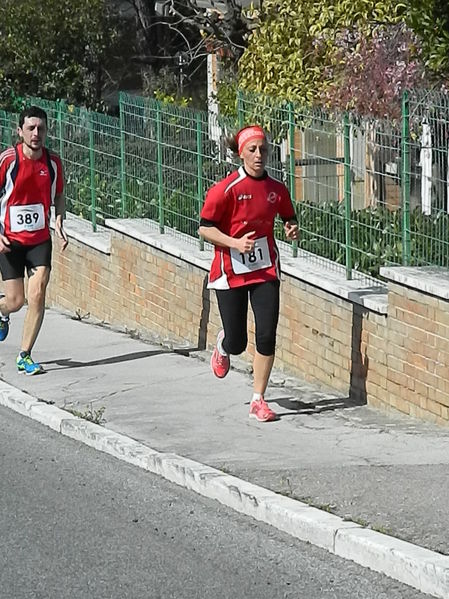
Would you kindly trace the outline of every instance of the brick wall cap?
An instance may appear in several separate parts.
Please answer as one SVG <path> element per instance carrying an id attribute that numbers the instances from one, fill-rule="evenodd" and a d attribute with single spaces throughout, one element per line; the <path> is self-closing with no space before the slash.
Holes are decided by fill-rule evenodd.
<path id="1" fill-rule="evenodd" d="M 435 266 L 425 266 L 423 267 L 387 267 L 379 269 L 381 276 L 388 280 L 428 294 L 442 299 L 449 300 L 449 271 L 447 268 Z"/>
<path id="2" fill-rule="evenodd" d="M 64 222 L 64 228 L 69 238 L 72 238 L 95 249 L 100 252 L 109 255 L 111 252 L 111 232 L 103 226 L 97 226 L 97 231 L 93 231 L 92 224 L 87 220 L 67 212 Z M 50 227 L 54 230 L 54 216 L 50 223 Z"/>

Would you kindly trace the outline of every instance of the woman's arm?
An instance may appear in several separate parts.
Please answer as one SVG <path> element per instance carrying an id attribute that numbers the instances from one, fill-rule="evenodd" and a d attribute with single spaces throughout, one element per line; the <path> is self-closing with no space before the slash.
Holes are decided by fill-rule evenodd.
<path id="1" fill-rule="evenodd" d="M 199 228 L 199 234 L 205 239 L 216 246 L 235 249 L 242 253 L 251 252 L 254 247 L 254 240 L 249 238 L 256 233 L 252 231 L 239 238 L 235 238 L 227 235 L 219 230 L 216 226 L 207 226 L 201 225 Z"/>

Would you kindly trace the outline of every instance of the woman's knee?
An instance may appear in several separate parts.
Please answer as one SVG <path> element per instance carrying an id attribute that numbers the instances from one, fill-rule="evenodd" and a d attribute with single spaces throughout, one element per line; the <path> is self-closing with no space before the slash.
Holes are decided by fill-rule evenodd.
<path id="1" fill-rule="evenodd" d="M 231 337 L 225 334 L 225 337 L 222 344 L 224 349 L 228 354 L 233 355 L 238 355 L 244 352 L 246 348 L 247 344 L 247 334 L 240 335 L 237 339 L 237 337 Z"/>

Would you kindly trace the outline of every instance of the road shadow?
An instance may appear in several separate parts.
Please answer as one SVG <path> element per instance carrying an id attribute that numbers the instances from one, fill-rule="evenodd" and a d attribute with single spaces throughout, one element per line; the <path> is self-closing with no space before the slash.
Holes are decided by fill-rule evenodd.
<path id="1" fill-rule="evenodd" d="M 207 345 L 208 325 L 210 318 L 210 291 L 207 287 L 208 283 L 208 274 L 203 278 L 202 293 L 201 312 L 198 330 L 198 350 L 202 351 L 206 349 Z"/>
<path id="2" fill-rule="evenodd" d="M 367 355 L 366 343 L 362 344 L 362 333 L 364 328 L 364 324 L 368 313 L 367 309 L 358 304 L 353 303 L 353 316 L 351 342 L 351 364 L 349 394 L 351 399 L 358 405 L 367 405 L 367 396 L 366 383 L 369 366 L 369 359 Z"/>
<path id="3" fill-rule="evenodd" d="M 141 351 L 98 359 L 90 361 L 78 361 L 71 358 L 66 358 L 43 362 L 42 363 L 45 367 L 45 371 L 78 368 L 114 364 L 137 360 L 150 357 L 167 354 L 176 354 L 188 357 L 191 351 L 197 351 L 197 348 L 184 348 L 180 349 L 164 349 Z M 48 365 L 54 365 L 55 367 L 48 367 Z"/>
<path id="4" fill-rule="evenodd" d="M 279 418 L 304 414 L 319 414 L 325 412 L 357 407 L 364 405 L 357 399 L 349 397 L 343 397 L 329 398 L 313 401 L 302 401 L 294 397 L 283 397 L 277 398 L 266 399 L 267 403 L 273 403 L 289 411 L 280 413 L 275 409 Z"/>

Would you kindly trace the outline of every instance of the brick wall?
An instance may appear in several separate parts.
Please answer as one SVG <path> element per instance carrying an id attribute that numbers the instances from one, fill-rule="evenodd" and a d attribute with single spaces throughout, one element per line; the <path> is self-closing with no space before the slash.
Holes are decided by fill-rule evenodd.
<path id="1" fill-rule="evenodd" d="M 370 356 L 376 355 L 376 364 L 369 368 L 368 385 L 368 397 L 372 405 L 387 405 L 412 416 L 441 424 L 448 424 L 449 417 L 449 302 L 424 292 L 390 281 L 389 286 L 387 326 L 380 336 L 378 327 L 369 332 Z"/>
<path id="2" fill-rule="evenodd" d="M 357 302 L 345 299 L 297 277 L 284 273 L 281 291 L 281 307 L 275 368 L 311 381 L 323 383 L 345 393 L 355 401 L 386 409 L 392 409 L 440 424 L 449 423 L 449 320 L 448 301 L 390 281 L 387 314 L 378 313 Z M 206 289 L 208 257 L 199 265 L 113 229 L 111 233 L 110 253 L 101 252 L 73 238 L 65 254 L 54 252 L 53 272 L 48 294 L 48 304 L 82 314 L 89 313 L 96 318 L 121 327 L 157 335 L 164 341 L 188 343 L 191 348 L 205 349 L 213 347 L 220 322 L 214 293 Z M 249 322 L 250 340 L 243 358 L 250 361 L 254 350 L 254 322 L 250 314 Z"/>
<path id="3" fill-rule="evenodd" d="M 47 304 L 56 306 L 82 314 L 88 313 L 100 320 L 132 330 L 140 330 L 155 333 L 167 341 L 186 340 L 194 347 L 206 347 L 206 330 L 212 326 L 215 336 L 219 325 L 218 314 L 209 301 L 210 294 L 206 288 L 207 272 L 125 235 L 114 232 L 111 239 L 110 255 L 99 252 L 84 243 L 72 239 L 65 253 L 54 252 L 52 275 L 47 297 Z"/>

